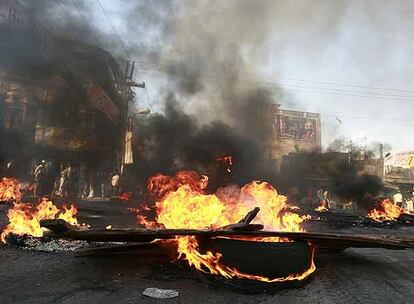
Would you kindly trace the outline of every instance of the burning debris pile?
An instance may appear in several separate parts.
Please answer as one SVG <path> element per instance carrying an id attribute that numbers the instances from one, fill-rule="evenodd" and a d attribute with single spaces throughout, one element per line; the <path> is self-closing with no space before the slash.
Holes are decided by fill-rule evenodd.
<path id="1" fill-rule="evenodd" d="M 316 209 L 315 207 L 315 211 L 320 212 L 326 212 L 330 210 L 325 206 L 323 205 L 319 205 Z"/>
<path id="2" fill-rule="evenodd" d="M 192 171 L 180 171 L 173 177 L 159 174 L 150 178 L 147 184 L 148 191 L 154 202 L 153 208 L 146 206 L 138 210 L 138 221 L 147 228 L 115 228 L 95 229 L 79 224 L 76 218 L 77 210 L 75 206 L 58 208 L 51 201 L 44 199 L 35 206 L 16 202 L 8 212 L 9 223 L 1 234 L 1 240 L 5 242 L 14 238 L 21 245 L 30 249 L 49 251 L 76 250 L 82 255 L 100 252 L 115 252 L 119 250 L 154 248 L 170 252 L 172 250 L 176 252 L 175 259 L 184 261 L 201 273 L 207 274 L 218 280 L 226 280 L 232 284 L 243 284 L 247 282 L 257 284 L 297 282 L 303 281 L 315 271 L 314 257 L 317 247 L 327 248 L 368 247 L 383 247 L 393 249 L 414 248 L 414 240 L 407 238 L 390 237 L 383 235 L 352 235 L 309 233 L 301 226 L 311 216 L 298 214 L 299 208 L 288 204 L 286 197 L 279 194 L 273 186 L 266 182 L 253 181 L 241 187 L 233 185 L 217 189 L 214 193 L 207 192 L 209 178 Z M 102 246 L 103 242 L 107 244 L 122 242 L 121 247 Z M 85 248 L 98 241 L 101 247 Z"/>
<path id="3" fill-rule="evenodd" d="M 73 204 L 70 207 L 64 206 L 60 209 L 53 204 L 53 203 L 44 197 L 40 203 L 35 206 L 23 203 L 15 203 L 11 209 L 9 209 L 8 214 L 9 223 L 2 232 L 0 238 L 2 242 L 6 242 L 6 236 L 11 233 L 15 235 L 28 235 L 36 237 L 43 237 L 43 232 L 47 229 L 40 227 L 40 221 L 46 219 L 60 219 L 64 220 L 72 225 L 78 225 L 76 217 L 77 209 Z"/>
<path id="4" fill-rule="evenodd" d="M 219 188 L 215 194 L 208 194 L 204 192 L 208 184 L 208 177 L 199 175 L 195 172 L 178 172 L 175 177 L 160 175 L 149 178 L 148 189 L 158 200 L 155 206 L 157 216 L 154 222 L 146 218 L 141 218 L 141 224 L 151 228 L 155 225 L 169 229 L 219 229 L 236 223 L 253 209 L 259 207 L 260 211 L 254 220 L 266 229 L 271 230 L 298 232 L 305 232 L 300 224 L 304 221 L 304 217 L 294 213 L 297 208 L 288 204 L 286 197 L 279 195 L 271 185 L 265 182 L 252 182 L 240 188 L 234 187 Z M 294 274 L 281 278 L 270 278 L 257 275 L 244 273 L 235 268 L 228 267 L 222 263 L 222 253 L 209 251 L 201 252 L 199 242 L 195 236 L 176 237 L 178 256 L 188 261 L 189 265 L 194 267 L 198 270 L 228 278 L 238 278 L 256 280 L 267 282 L 279 282 L 304 279 L 316 269 L 312 259 L 309 263 L 309 268 L 298 274 Z M 292 242 L 289 238 L 269 237 L 246 238 L 249 242 Z"/>
<path id="5" fill-rule="evenodd" d="M 392 221 L 394 221 L 398 219 L 404 212 L 402 208 L 394 204 L 391 200 L 387 199 L 386 199 L 378 203 L 378 207 L 372 210 L 368 213 L 367 217 L 377 222 Z"/>
<path id="6" fill-rule="evenodd" d="M 367 214 L 367 218 L 377 223 L 391 223 L 399 221 L 400 222 L 404 222 L 408 224 L 414 224 L 414 216 L 405 212 L 403 208 L 400 207 L 393 202 L 389 199 L 385 199 L 378 202 L 377 206 L 373 209 Z"/>
<path id="7" fill-rule="evenodd" d="M 19 203 L 21 200 L 21 198 L 20 185 L 18 180 L 14 178 L 3 177 L 0 181 L 0 203 L 3 202 L 15 202 Z"/>

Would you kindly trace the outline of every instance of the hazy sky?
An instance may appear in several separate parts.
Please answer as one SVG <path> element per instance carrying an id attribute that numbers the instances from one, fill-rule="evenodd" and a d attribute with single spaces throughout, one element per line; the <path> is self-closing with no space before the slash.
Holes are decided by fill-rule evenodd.
<path id="1" fill-rule="evenodd" d="M 273 1 L 269 31 L 257 49 L 255 43 L 244 45 L 245 60 L 253 66 L 262 84 L 276 90 L 283 90 L 283 97 L 274 101 L 286 108 L 322 113 L 323 144 L 327 146 L 334 137 L 344 136 L 355 140 L 366 137 L 368 141 L 379 141 L 390 143 L 396 151 L 413 149 L 411 136 L 414 131 L 414 89 L 412 85 L 414 70 L 412 57 L 414 53 L 414 1 L 365 0 L 353 1 L 331 0 L 301 0 L 289 1 Z M 165 30 L 162 18 L 174 13 L 168 5 L 170 1 L 146 1 L 100 0 L 117 33 L 127 47 L 138 49 L 131 57 L 138 62 L 137 80 L 146 80 L 147 90 L 137 89 L 137 106 L 144 108 L 150 106 L 155 110 L 159 109 L 158 97 L 164 86 L 168 86 L 168 80 L 157 65 L 148 61 L 146 56 L 139 56 L 139 50 L 156 50 L 164 47 Z M 94 19 L 102 31 L 113 35 L 114 31 L 103 14 L 98 2 L 92 1 Z M 141 10 L 137 17 L 125 19 L 125 14 L 133 7 Z M 211 15 L 224 14 L 230 20 L 235 17 L 228 11 L 219 11 L 211 8 Z M 262 21 L 254 16 L 245 22 L 256 27 Z M 177 0 L 178 4 L 184 6 L 188 0 Z M 190 0 L 208 3 L 205 0 Z"/>

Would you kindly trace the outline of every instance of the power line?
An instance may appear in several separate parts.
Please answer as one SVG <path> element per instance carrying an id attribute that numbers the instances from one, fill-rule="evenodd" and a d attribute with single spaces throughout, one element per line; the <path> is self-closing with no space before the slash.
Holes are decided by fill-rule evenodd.
<path id="1" fill-rule="evenodd" d="M 295 86 L 300 88 L 311 89 L 317 89 L 331 91 L 347 93 L 352 93 L 361 94 L 369 96 L 380 96 L 391 97 L 404 98 L 413 99 L 414 95 L 410 95 L 392 94 L 380 92 L 365 91 L 355 90 L 346 89 L 339 87 L 334 87 L 312 86 L 303 86 L 299 84 L 293 83 L 288 83 L 281 81 L 283 82 L 277 83 L 281 86 Z"/>
<path id="2" fill-rule="evenodd" d="M 62 15 L 62 17 L 63 17 L 67 16 L 65 17 L 69 18 L 68 14 L 65 12 L 61 3 L 59 0 L 55 0 L 55 1 L 57 4 Z"/>
<path id="3" fill-rule="evenodd" d="M 98 38 L 98 36 L 96 32 L 95 32 L 93 28 L 89 23 L 85 16 L 82 12 L 80 8 L 75 0 L 72 0 L 72 2 L 75 7 L 82 18 L 84 22 L 91 32 L 94 33 L 95 39 L 98 45 L 100 45 L 101 44 Z"/>
<path id="4" fill-rule="evenodd" d="M 262 80 L 260 82 L 264 84 L 281 88 L 283 87 L 292 89 L 299 92 L 310 93 L 322 95 L 331 95 L 371 99 L 382 101 L 393 101 L 405 103 L 414 103 L 414 95 L 391 94 L 382 92 L 378 92 L 354 90 L 341 88 L 340 85 L 352 88 L 361 88 L 373 90 L 380 90 L 392 92 L 405 92 L 414 94 L 414 91 L 396 89 L 354 85 L 348 84 L 343 84 L 331 82 L 306 80 L 290 78 L 283 78 L 281 79 L 314 83 L 326 83 L 335 87 L 308 86 L 292 83 L 278 82 Z M 163 74 L 162 70 L 159 69 L 164 65 L 161 65 L 150 64 L 140 61 L 137 66 L 141 69 L 140 70 L 148 73 Z"/>
<path id="5" fill-rule="evenodd" d="M 322 119 L 324 117 L 329 117 L 333 118 L 338 117 L 343 121 L 350 120 L 377 120 L 375 121 L 384 120 L 393 120 L 394 122 L 401 121 L 414 123 L 414 119 L 406 117 L 390 116 L 377 116 L 373 115 L 369 116 L 353 116 L 338 114 L 324 114 L 322 111 L 321 115 Z"/>
<path id="6" fill-rule="evenodd" d="M 261 82 L 265 84 L 280 87 L 286 87 L 296 89 L 307 92 L 319 94 L 327 94 L 332 95 L 354 97 L 372 99 L 383 99 L 388 101 L 391 99 L 403 102 L 414 102 L 414 95 L 409 95 L 393 94 L 381 92 L 376 92 L 353 90 L 346 89 L 336 86 L 337 87 L 305 86 L 299 84 L 282 82 L 277 82 L 262 80 Z M 157 67 L 153 65 L 140 62 L 138 66 L 142 71 L 149 73 L 161 74 L 163 72 Z M 361 88 L 365 88 L 381 90 L 387 90 L 391 92 L 401 92 L 414 93 L 414 91 L 385 88 L 351 85 L 345 85 L 348 87 Z M 316 83 L 320 82 L 314 81 L 309 82 Z M 324 81 L 319 83 L 325 83 Z M 329 83 L 332 85 L 335 83 Z"/>
<path id="7" fill-rule="evenodd" d="M 270 83 L 274 83 L 275 85 L 280 84 L 280 85 L 285 83 L 277 81 L 280 79 L 289 81 L 306 82 L 320 84 L 324 84 L 329 85 L 335 87 L 323 87 L 323 89 L 328 89 L 346 91 L 346 89 L 340 87 L 346 87 L 362 89 L 377 90 L 384 91 L 397 92 L 401 92 L 413 94 L 413 95 L 388 94 L 383 92 L 357 91 L 359 93 L 388 96 L 393 97 L 401 97 L 414 98 L 414 92 L 413 90 L 394 89 L 390 88 L 373 87 L 369 86 L 361 85 L 355 85 L 339 83 L 335 82 L 319 81 L 308 80 L 292 78 L 281 77 L 277 77 L 277 80 L 267 76 L 262 75 L 262 77 L 270 79 L 270 81 L 264 81 Z M 142 61 L 137 61 L 141 69 L 148 71 L 158 73 L 162 71 L 158 68 L 164 66 L 161 64 L 153 64 Z M 291 84 L 294 85 L 299 85 L 297 84 Z"/>
<path id="8" fill-rule="evenodd" d="M 388 95 L 369 94 L 362 92 L 343 91 L 345 93 L 337 92 L 339 91 L 334 89 L 330 90 L 325 88 L 315 88 L 303 87 L 296 85 L 284 85 L 284 87 L 290 88 L 297 91 L 301 92 L 305 92 L 317 94 L 328 95 L 335 95 L 340 96 L 355 97 L 369 99 L 374 99 L 378 100 L 379 99 L 385 101 L 391 101 L 410 103 L 414 103 L 414 97 L 407 96 L 395 97 Z M 283 87 L 283 85 L 266 81 L 262 81 L 262 83 L 272 86 Z"/>
<path id="9" fill-rule="evenodd" d="M 370 89 L 375 90 L 392 91 L 399 92 L 410 93 L 414 94 L 414 91 L 412 90 L 400 89 L 390 88 L 376 87 L 364 85 L 359 85 L 343 83 L 324 81 L 308 80 L 295 78 L 281 77 L 276 76 L 278 80 L 279 79 L 282 79 L 301 82 L 305 82 L 323 84 L 340 86 L 357 88 Z"/>
<path id="10" fill-rule="evenodd" d="M 122 40 L 119 35 L 118 35 L 116 30 L 109 17 L 100 1 L 101 0 L 97 0 L 98 3 L 110 26 L 111 26 L 112 30 L 119 41 L 121 46 L 123 49 L 127 57 L 129 57 L 129 53 Z"/>

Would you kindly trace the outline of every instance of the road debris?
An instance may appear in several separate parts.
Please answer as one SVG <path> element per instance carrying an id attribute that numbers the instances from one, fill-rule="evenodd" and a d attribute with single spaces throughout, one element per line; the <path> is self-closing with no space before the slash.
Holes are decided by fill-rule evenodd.
<path id="1" fill-rule="evenodd" d="M 179 296 L 179 292 L 175 290 L 171 289 L 150 288 L 149 288 L 146 288 L 143 292 L 142 294 L 145 296 L 153 298 L 161 299 L 165 299 L 174 298 Z"/>

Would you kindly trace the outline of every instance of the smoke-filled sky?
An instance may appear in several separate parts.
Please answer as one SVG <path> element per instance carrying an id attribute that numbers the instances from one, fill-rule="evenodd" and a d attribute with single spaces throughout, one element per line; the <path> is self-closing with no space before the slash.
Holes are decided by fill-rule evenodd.
<path id="1" fill-rule="evenodd" d="M 410 1 L 364 0 L 355 1 L 329 0 L 275 0 L 271 1 L 225 0 L 208 1 L 204 0 L 138 0 L 134 1 L 116 0 L 85 1 L 79 0 L 65 1 L 24 0 L 20 1 L 45 23 L 51 23 L 53 31 L 101 45 L 119 57 L 127 57 L 137 61 L 136 79 L 146 81 L 147 89 L 136 89 L 138 108 L 150 107 L 155 111 L 162 111 L 163 96 L 167 90 L 174 90 L 187 111 L 200 115 L 204 120 L 233 118 L 227 115 L 238 99 L 250 94 L 249 90 L 264 87 L 274 93 L 272 98 L 284 108 L 316 112 L 320 112 L 322 116 L 323 143 L 326 147 L 336 137 L 344 136 L 354 140 L 362 138 L 389 143 L 397 150 L 412 150 L 411 134 L 414 130 L 414 91 L 411 87 L 414 71 L 411 60 L 414 47 L 414 3 Z M 111 24 L 103 13 L 100 3 L 106 12 Z M 115 34 L 115 30 L 123 42 L 124 48 Z"/>

